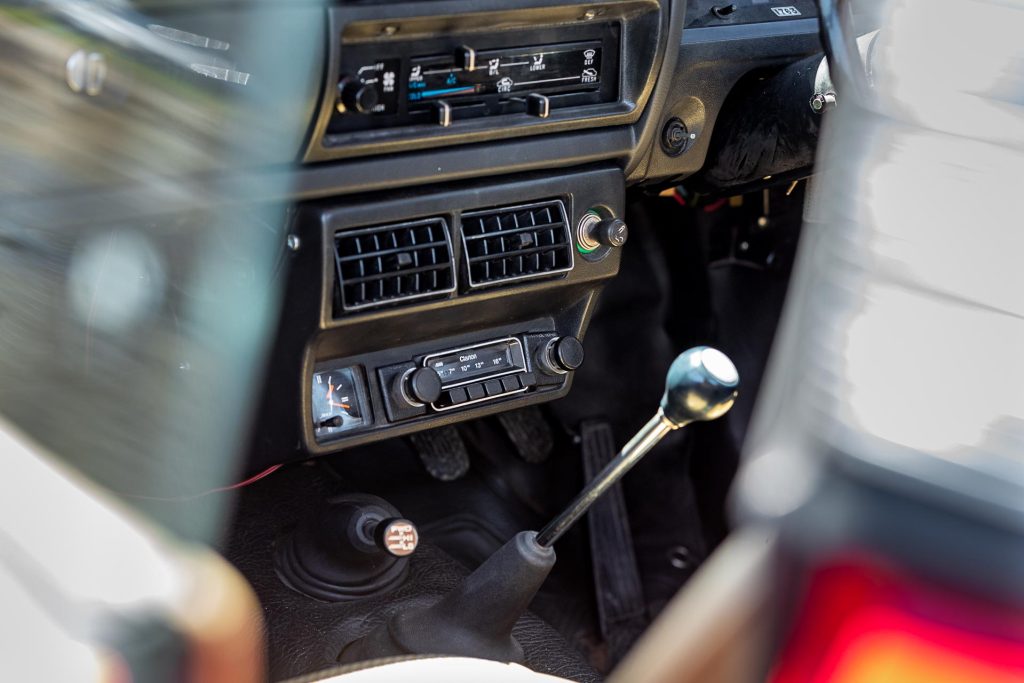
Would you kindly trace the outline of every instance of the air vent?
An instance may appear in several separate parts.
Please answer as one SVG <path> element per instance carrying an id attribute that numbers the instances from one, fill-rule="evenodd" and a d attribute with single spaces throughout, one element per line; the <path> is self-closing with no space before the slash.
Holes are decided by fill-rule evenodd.
<path id="1" fill-rule="evenodd" d="M 345 312 L 355 311 L 429 297 L 445 295 L 455 291 L 455 282 L 451 241 L 447 224 L 441 217 L 420 221 L 340 232 L 335 234 L 335 252 L 341 309 Z"/>
<path id="2" fill-rule="evenodd" d="M 557 200 L 547 202 L 464 213 L 462 217 L 462 235 L 470 287 L 475 288 L 495 285 L 511 281 L 552 276 L 571 270 L 573 266 L 573 255 L 569 228 L 563 203 Z"/>

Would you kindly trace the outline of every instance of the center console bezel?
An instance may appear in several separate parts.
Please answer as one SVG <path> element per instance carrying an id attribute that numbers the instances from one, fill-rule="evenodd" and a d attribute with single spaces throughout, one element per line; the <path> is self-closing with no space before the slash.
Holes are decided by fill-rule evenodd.
<path id="1" fill-rule="evenodd" d="M 308 295 L 315 277 L 320 279 L 319 317 L 310 329 L 309 309 L 286 311 L 282 326 L 291 332 L 287 335 L 302 360 L 290 383 L 274 385 L 282 402 L 297 398 L 301 407 L 294 433 L 304 454 L 326 454 L 359 445 L 551 400 L 565 395 L 571 387 L 572 373 L 554 376 L 536 372 L 531 355 L 546 339 L 570 335 L 583 339 L 601 286 L 618 271 L 619 253 L 595 263 L 579 258 L 573 271 L 545 280 L 514 282 L 496 289 L 462 291 L 450 299 L 423 301 L 336 316 L 331 303 L 335 281 L 332 244 L 336 232 L 379 222 L 411 220 L 442 214 L 453 227 L 453 243 L 460 244 L 461 212 L 556 197 L 562 200 L 572 225 L 593 205 L 602 204 L 620 215 L 625 209 L 624 182 L 621 169 L 603 166 L 557 175 L 523 175 L 503 181 L 482 182 L 354 201 L 319 201 L 301 205 L 293 219 L 293 230 L 304 244 L 321 244 L 320 250 L 301 249 L 292 268 L 295 289 Z M 523 340 L 530 379 L 529 391 L 512 391 L 446 410 L 425 409 L 390 420 L 386 393 L 390 379 L 380 371 L 414 364 L 420 368 L 423 358 L 449 350 L 510 337 Z M 333 365 L 358 368 L 367 385 L 372 426 L 320 444 L 313 434 L 310 387 L 314 370 Z M 319 264 L 311 260 L 316 250 Z"/>

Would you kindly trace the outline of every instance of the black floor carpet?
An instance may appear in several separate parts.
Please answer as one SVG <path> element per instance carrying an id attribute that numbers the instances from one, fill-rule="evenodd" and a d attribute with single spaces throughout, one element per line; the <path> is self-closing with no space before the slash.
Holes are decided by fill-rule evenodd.
<path id="1" fill-rule="evenodd" d="M 227 556 L 251 582 L 263 607 L 269 644 L 269 676 L 272 681 L 328 669 L 336 665 L 336 657 L 345 645 L 368 632 L 395 613 L 428 603 L 446 592 L 467 573 L 467 569 L 431 542 L 428 533 L 412 558 L 408 580 L 391 594 L 351 602 L 327 603 L 298 594 L 282 584 L 273 570 L 274 543 L 308 510 L 327 497 L 351 489 L 326 472 L 322 465 L 288 467 L 247 488 L 240 498 L 234 534 L 226 551 Z M 533 614 L 526 614 L 513 632 L 524 648 L 527 666 L 535 670 L 585 682 L 601 680 L 597 674 L 554 628 Z"/>

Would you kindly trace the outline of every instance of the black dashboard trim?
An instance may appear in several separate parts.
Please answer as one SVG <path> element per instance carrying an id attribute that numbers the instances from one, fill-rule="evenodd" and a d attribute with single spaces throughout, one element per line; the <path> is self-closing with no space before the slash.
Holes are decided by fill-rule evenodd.
<path id="1" fill-rule="evenodd" d="M 707 27 L 689 28 L 683 31 L 682 46 L 726 42 L 726 41 L 781 37 L 809 34 L 818 35 L 818 20 L 813 18 L 807 19 L 796 19 L 784 22 L 771 22 Z"/>

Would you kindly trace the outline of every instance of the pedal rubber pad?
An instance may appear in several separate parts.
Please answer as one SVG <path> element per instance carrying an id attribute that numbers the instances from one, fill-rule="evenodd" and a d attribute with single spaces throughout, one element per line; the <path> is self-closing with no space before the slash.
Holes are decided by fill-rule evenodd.
<path id="1" fill-rule="evenodd" d="M 409 437 L 412 444 L 429 474 L 436 479 L 443 481 L 453 481 L 463 476 L 469 471 L 470 461 L 467 448 L 457 429 L 452 426 L 445 426 L 414 434 Z"/>
<path id="2" fill-rule="evenodd" d="M 620 661 L 648 624 L 646 606 L 636 558 L 621 481 L 609 488 L 599 500 L 594 503 L 587 516 L 600 627 L 607 646 L 612 665 Z M 610 424 L 599 421 L 585 421 L 580 428 L 585 481 L 590 481 L 618 454 Z"/>
<path id="3" fill-rule="evenodd" d="M 539 463 L 545 461 L 552 453 L 554 446 L 554 438 L 550 426 L 538 407 L 534 406 L 517 410 L 501 413 L 498 418 L 521 459 L 529 463 Z"/>

